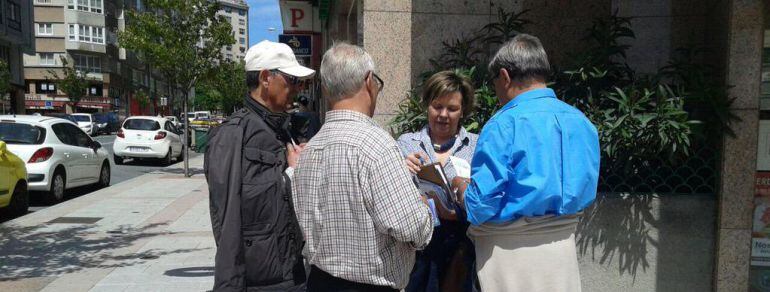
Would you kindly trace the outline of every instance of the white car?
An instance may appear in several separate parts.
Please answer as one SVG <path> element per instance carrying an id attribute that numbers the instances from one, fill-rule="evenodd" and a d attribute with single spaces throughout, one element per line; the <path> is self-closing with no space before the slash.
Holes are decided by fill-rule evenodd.
<path id="1" fill-rule="evenodd" d="M 109 185 L 111 176 L 109 154 L 98 142 L 93 140 L 74 123 L 68 120 L 53 117 L 22 115 L 2 115 L 0 119 L 0 139 L 7 144 L 7 149 L 25 162 L 28 175 L 28 191 L 46 191 L 46 200 L 53 203 L 63 200 L 65 190 L 85 185 L 96 184 L 103 188 Z"/>
<path id="2" fill-rule="evenodd" d="M 210 119 L 211 115 L 210 111 L 197 111 L 195 112 L 188 112 L 186 116 L 188 120 L 188 122 L 192 122 L 194 120 L 199 119 L 203 119 L 207 120 Z"/>
<path id="3" fill-rule="evenodd" d="M 77 121 L 77 125 L 85 132 L 91 136 L 96 136 L 99 129 L 95 120 L 92 114 L 82 113 L 75 113 L 70 115 Z"/>
<path id="4" fill-rule="evenodd" d="M 181 123 L 180 122 L 176 116 L 165 116 L 166 119 L 170 120 L 175 127 L 179 128 L 183 127 L 183 124 Z"/>
<path id="5" fill-rule="evenodd" d="M 152 159 L 161 159 L 165 165 L 170 165 L 173 158 L 177 158 L 177 161 L 182 161 L 183 157 L 181 131 L 169 120 L 163 117 L 141 116 L 134 116 L 126 119 L 117 134 L 113 147 L 114 158 L 115 164 L 121 165 L 125 158 Z"/>

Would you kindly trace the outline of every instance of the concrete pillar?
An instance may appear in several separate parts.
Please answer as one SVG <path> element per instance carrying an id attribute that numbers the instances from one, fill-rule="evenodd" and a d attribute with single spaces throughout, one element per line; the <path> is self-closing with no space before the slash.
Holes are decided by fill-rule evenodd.
<path id="1" fill-rule="evenodd" d="M 9 94 L 11 102 L 10 101 L 11 111 L 17 114 L 26 114 L 25 105 L 25 93 L 23 88 L 12 86 L 9 90 Z"/>
<path id="2" fill-rule="evenodd" d="M 726 69 L 726 84 L 730 85 L 729 96 L 736 99 L 732 106 L 733 111 L 741 120 L 732 124 L 732 129 L 737 133 L 735 137 L 724 137 L 721 166 L 721 180 L 719 193 L 719 211 L 715 280 L 716 291 L 749 291 L 749 277 L 752 213 L 752 200 L 754 193 L 754 180 L 756 171 L 761 63 L 763 40 L 764 9 L 762 0 L 730 0 L 729 5 Z"/>
<path id="3" fill-rule="evenodd" d="M 361 15 L 359 19 L 359 34 L 363 39 L 361 43 L 366 51 L 371 55 L 375 63 L 377 73 L 385 83 L 385 87 L 378 98 L 374 119 L 382 126 L 387 128 L 387 124 L 394 116 L 398 107 L 398 103 L 404 98 L 411 87 L 412 31 L 412 0 L 395 0 L 393 1 L 362 1 L 358 4 L 363 3 Z"/>

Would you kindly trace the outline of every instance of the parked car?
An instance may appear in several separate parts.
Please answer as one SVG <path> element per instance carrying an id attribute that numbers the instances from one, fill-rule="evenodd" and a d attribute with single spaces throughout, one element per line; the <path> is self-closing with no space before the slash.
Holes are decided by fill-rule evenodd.
<path id="1" fill-rule="evenodd" d="M 24 162 L 19 157 L 8 151 L 5 142 L 0 141 L 0 209 L 0 214 L 14 216 L 19 216 L 27 213 L 29 205 L 29 197 L 27 189 L 27 174 Z M 0 126 L 0 131 L 2 131 L 2 126 Z"/>
<path id="2" fill-rule="evenodd" d="M 77 122 L 77 124 L 83 131 L 91 136 L 98 136 L 98 127 L 95 119 L 92 114 L 84 113 L 76 113 L 71 115 Z"/>
<path id="3" fill-rule="evenodd" d="M 211 114 L 210 111 L 197 111 L 195 112 L 188 112 L 186 116 L 189 122 L 193 122 L 194 120 L 199 119 L 207 120 L 211 118 Z"/>
<path id="4" fill-rule="evenodd" d="M 179 120 L 176 116 L 165 116 L 166 119 L 170 120 L 175 127 L 180 128 L 184 126 Z"/>
<path id="5" fill-rule="evenodd" d="M 99 142 L 93 140 L 73 122 L 58 118 L 39 116 L 15 115 L 0 116 L 0 139 L 7 144 L 7 149 L 16 155 L 24 161 L 28 175 L 28 190 L 33 191 L 46 191 L 44 199 L 50 202 L 57 202 L 63 199 L 65 191 L 72 188 L 87 185 L 94 184 L 100 187 L 105 187 L 109 185 L 111 176 L 109 154 Z"/>
<path id="6" fill-rule="evenodd" d="M 126 119 L 118 133 L 113 145 L 114 160 L 117 165 L 123 164 L 125 158 L 146 159 L 159 159 L 166 165 L 171 165 L 173 157 L 179 161 L 183 161 L 182 142 L 182 136 L 183 132 L 173 125 L 171 121 L 163 117 L 143 116 L 134 116 Z"/>
<path id="7" fill-rule="evenodd" d="M 93 115 L 97 129 L 97 133 L 104 134 L 108 135 L 118 130 L 120 126 L 117 114 L 112 112 L 106 113 L 97 113 Z"/>
<path id="8" fill-rule="evenodd" d="M 45 114 L 45 116 L 60 118 L 65 119 L 71 121 L 76 124 L 77 124 L 77 119 L 71 115 L 70 114 L 60 113 L 47 113 L 49 114 Z"/>

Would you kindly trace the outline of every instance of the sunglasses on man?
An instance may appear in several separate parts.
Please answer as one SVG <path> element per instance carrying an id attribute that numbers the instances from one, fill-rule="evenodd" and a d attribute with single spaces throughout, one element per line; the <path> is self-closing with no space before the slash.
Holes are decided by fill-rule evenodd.
<path id="1" fill-rule="evenodd" d="M 300 78 L 295 76 L 289 75 L 276 69 L 277 70 L 271 70 L 269 71 L 275 74 L 276 73 L 282 75 L 289 85 L 295 85 L 293 86 L 304 84 L 305 80 L 300 79 Z"/>

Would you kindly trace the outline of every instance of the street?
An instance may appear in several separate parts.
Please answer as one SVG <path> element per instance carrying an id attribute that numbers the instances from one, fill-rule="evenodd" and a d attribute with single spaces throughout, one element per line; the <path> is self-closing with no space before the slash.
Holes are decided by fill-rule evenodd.
<path id="1" fill-rule="evenodd" d="M 152 161 L 134 161 L 130 159 L 126 160 L 124 165 L 115 165 L 112 156 L 113 148 L 113 143 L 116 137 L 115 135 L 103 135 L 92 138 L 100 143 L 110 153 L 111 175 L 111 186 L 133 178 L 167 167 L 156 162 Z M 41 193 L 37 192 L 30 192 L 30 202 L 29 213 L 36 212 L 51 206 L 39 199 Z M 87 186 L 66 190 L 65 194 L 64 201 L 70 200 L 95 191 L 94 187 Z M 0 219 L 0 223 L 14 219 L 14 217 L 5 217 Z M 191 150 L 190 155 L 191 159 L 201 155 Z"/>

